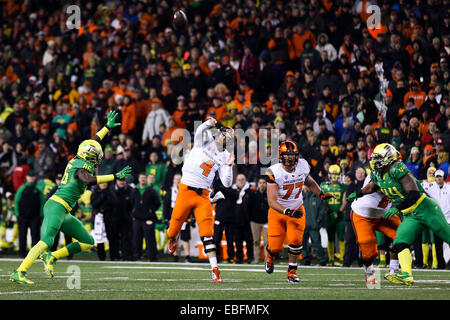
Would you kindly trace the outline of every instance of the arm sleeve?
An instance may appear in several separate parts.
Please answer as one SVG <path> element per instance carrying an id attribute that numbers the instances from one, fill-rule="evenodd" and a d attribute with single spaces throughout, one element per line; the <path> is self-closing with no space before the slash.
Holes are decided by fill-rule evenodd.
<path id="1" fill-rule="evenodd" d="M 219 169 L 219 176 L 221 181 L 224 186 L 224 187 L 228 188 L 231 187 L 233 178 L 233 171 L 232 166 L 229 166 L 225 164 L 226 165 L 222 165 Z"/>
<path id="2" fill-rule="evenodd" d="M 208 120 L 207 120 L 199 126 L 195 132 L 194 139 L 194 147 L 199 147 L 203 145 L 203 134 L 207 129 L 211 128 L 211 126 Z"/>

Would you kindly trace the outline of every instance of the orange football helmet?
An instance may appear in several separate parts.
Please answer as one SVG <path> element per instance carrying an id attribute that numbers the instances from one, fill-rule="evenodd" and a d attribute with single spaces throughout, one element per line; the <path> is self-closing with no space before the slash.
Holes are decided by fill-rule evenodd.
<path id="1" fill-rule="evenodd" d="M 299 150 L 297 146 L 294 142 L 290 141 L 284 141 L 280 143 L 279 152 L 279 159 L 282 164 L 288 166 L 292 166 L 297 164 L 299 157 Z M 285 157 L 290 155 L 294 155 L 294 159 L 287 157 Z"/>

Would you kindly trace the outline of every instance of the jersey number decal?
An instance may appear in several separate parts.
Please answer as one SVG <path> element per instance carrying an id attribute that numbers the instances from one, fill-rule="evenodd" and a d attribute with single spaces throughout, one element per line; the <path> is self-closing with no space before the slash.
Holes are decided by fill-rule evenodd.
<path id="1" fill-rule="evenodd" d="M 66 184 L 68 181 L 68 170 L 70 170 L 71 169 L 73 165 L 69 163 L 69 165 L 68 163 L 62 179 L 61 182 L 61 184 Z"/>
<path id="2" fill-rule="evenodd" d="M 386 208 L 388 205 L 390 200 L 389 199 L 387 196 L 384 196 L 380 202 L 379 202 L 377 206 L 380 208 Z"/>
<path id="3" fill-rule="evenodd" d="M 295 184 L 291 184 L 285 185 L 283 187 L 284 190 L 287 190 L 286 194 L 284 195 L 282 199 L 286 200 L 290 197 L 292 193 L 295 188 L 298 188 L 299 190 L 295 197 L 296 198 L 298 198 L 302 190 L 303 183 L 301 182 L 300 182 Z"/>
<path id="4" fill-rule="evenodd" d="M 341 199 L 342 193 L 340 192 L 328 192 L 331 194 L 335 196 L 337 198 L 331 198 L 327 200 L 328 204 L 331 205 L 337 205 L 341 204 Z"/>
<path id="5" fill-rule="evenodd" d="M 211 161 L 209 161 L 202 163 L 200 167 L 203 169 L 203 174 L 204 176 L 208 176 L 210 172 L 212 167 L 214 166 L 214 162 L 210 160 Z"/>

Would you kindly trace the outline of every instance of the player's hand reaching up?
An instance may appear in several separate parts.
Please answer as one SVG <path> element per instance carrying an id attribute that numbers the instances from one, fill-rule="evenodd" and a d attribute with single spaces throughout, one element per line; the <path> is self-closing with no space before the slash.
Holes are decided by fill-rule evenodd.
<path id="1" fill-rule="evenodd" d="M 117 117 L 118 117 L 118 112 L 113 110 L 107 114 L 107 122 L 106 127 L 111 130 L 112 129 L 116 127 L 121 125 L 121 123 L 117 123 L 115 122 Z"/>
<path id="2" fill-rule="evenodd" d="M 212 117 L 211 116 L 208 120 L 211 126 L 212 127 L 216 125 L 217 121 L 215 118 Z"/>
<path id="3" fill-rule="evenodd" d="M 231 152 L 226 161 L 226 165 L 228 166 L 232 166 L 234 162 L 235 158 L 234 154 L 232 153 Z"/>
<path id="4" fill-rule="evenodd" d="M 131 167 L 129 166 L 127 166 L 125 167 L 117 173 L 115 175 L 116 179 L 122 179 L 126 177 L 131 175 L 132 171 Z"/>

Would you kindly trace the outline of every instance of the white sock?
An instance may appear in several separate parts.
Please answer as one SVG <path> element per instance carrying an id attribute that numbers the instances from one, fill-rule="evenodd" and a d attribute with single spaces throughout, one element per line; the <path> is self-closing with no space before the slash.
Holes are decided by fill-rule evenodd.
<path id="1" fill-rule="evenodd" d="M 210 257 L 209 260 L 210 264 L 212 268 L 213 270 L 213 268 L 218 267 L 217 258 L 218 257 Z"/>
<path id="2" fill-rule="evenodd" d="M 389 266 L 389 270 L 392 274 L 392 272 L 397 273 L 399 272 L 399 260 L 395 260 L 391 259 L 390 262 Z"/>
<path id="3" fill-rule="evenodd" d="M 374 272 L 374 268 L 372 263 L 371 265 L 367 267 L 365 266 L 364 265 L 365 273 L 372 273 Z"/>

